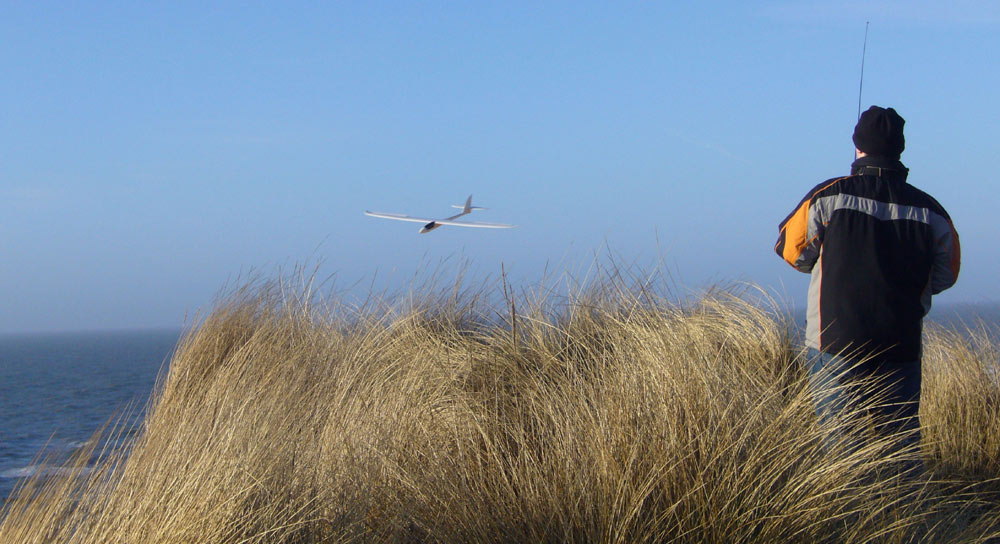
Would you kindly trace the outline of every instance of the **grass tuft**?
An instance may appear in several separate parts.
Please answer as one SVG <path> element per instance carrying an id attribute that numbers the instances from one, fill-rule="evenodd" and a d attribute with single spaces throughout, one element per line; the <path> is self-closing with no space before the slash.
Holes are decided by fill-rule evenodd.
<path id="1" fill-rule="evenodd" d="M 853 420 L 865 441 L 861 449 L 815 420 L 799 351 L 786 321 L 731 289 L 714 291 L 689 304 L 672 303 L 644 282 L 617 272 L 568 296 L 514 290 L 503 278 L 494 304 L 487 289 L 427 288 L 394 304 L 372 299 L 356 307 L 275 281 L 248 285 L 223 298 L 201 324 L 182 339 L 137 432 L 125 448 L 80 453 L 66 476 L 29 479 L 2 507 L 0 542 L 130 543 L 507 542 L 991 542 L 1000 537 L 1000 381 L 996 372 L 998 345 L 991 331 L 930 331 L 924 350 L 923 452 L 893 450 L 890 440 L 866 435 L 862 406 Z M 920 455 L 928 470 L 916 477 L 901 475 L 894 467 Z M 130 430 L 112 426 L 91 444 L 114 443 Z"/>

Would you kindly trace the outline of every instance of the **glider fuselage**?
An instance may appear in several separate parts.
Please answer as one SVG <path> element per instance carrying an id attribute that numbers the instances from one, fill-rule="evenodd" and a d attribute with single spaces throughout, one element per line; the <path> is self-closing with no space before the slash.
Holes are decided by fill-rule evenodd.
<path id="1" fill-rule="evenodd" d="M 432 220 L 426 224 L 420 229 L 419 233 L 423 234 L 431 231 L 444 225 L 437 222 L 439 220 Z M 470 212 L 462 211 L 464 212 L 442 219 L 445 221 L 450 221 L 468 214 Z"/>

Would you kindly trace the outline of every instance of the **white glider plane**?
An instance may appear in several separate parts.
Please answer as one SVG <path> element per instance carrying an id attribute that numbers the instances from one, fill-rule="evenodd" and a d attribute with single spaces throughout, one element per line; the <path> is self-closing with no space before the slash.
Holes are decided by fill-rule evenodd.
<path id="1" fill-rule="evenodd" d="M 426 233 L 445 225 L 482 228 L 512 228 L 516 225 L 495 223 L 454 221 L 458 218 L 468 214 L 475 210 L 484 210 L 485 208 L 470 205 L 472 196 L 470 194 L 464 206 L 456 205 L 451 205 L 454 208 L 462 209 L 461 213 L 442 219 L 435 219 L 421 218 L 400 214 L 366 211 L 364 213 L 369 216 L 402 221 L 425 223 L 423 227 L 419 230 L 419 233 Z"/>

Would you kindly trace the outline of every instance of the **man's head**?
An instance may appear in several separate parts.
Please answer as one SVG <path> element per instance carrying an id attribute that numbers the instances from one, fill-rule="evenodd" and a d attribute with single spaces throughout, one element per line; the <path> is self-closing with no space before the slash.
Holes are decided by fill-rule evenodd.
<path id="1" fill-rule="evenodd" d="M 903 128 L 905 121 L 893 108 L 883 108 L 876 106 L 872 106 L 861 115 L 853 133 L 853 142 L 858 150 L 868 155 L 898 159 L 905 147 Z"/>

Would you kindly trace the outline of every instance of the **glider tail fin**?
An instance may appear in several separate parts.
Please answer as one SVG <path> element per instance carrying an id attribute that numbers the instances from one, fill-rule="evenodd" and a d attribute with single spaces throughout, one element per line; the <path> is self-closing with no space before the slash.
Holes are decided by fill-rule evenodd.
<path id="1" fill-rule="evenodd" d="M 474 210 L 483 210 L 487 208 L 476 206 L 471 206 L 471 200 L 472 196 L 470 194 L 464 205 L 452 205 L 453 208 L 461 209 L 463 210 L 463 214 L 467 214 Z"/>

